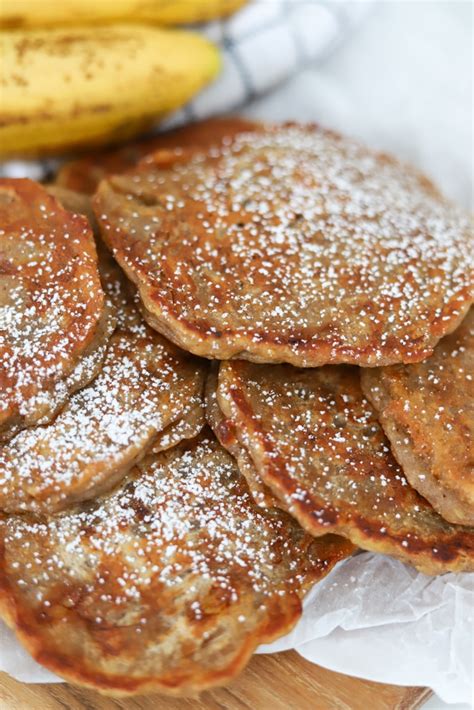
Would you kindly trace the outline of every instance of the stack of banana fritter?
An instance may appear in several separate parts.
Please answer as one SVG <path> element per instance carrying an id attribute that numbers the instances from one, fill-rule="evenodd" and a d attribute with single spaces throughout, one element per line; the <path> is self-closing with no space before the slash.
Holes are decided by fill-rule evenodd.
<path id="1" fill-rule="evenodd" d="M 0 612 L 28 650 L 42 664 L 71 681 L 111 693 L 161 692 L 183 696 L 230 681 L 245 665 L 257 645 L 287 633 L 300 617 L 305 592 L 339 561 L 361 549 L 387 553 L 429 574 L 474 570 L 474 436 L 474 248 L 471 218 L 446 201 L 424 176 L 397 161 L 316 126 L 254 124 L 237 118 L 208 122 L 65 165 L 50 189 L 25 180 L 1 180 L 0 400 Z"/>

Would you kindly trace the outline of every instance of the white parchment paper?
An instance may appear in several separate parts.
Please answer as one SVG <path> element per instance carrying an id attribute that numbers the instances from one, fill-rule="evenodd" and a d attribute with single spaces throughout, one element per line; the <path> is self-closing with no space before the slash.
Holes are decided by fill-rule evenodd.
<path id="1" fill-rule="evenodd" d="M 272 652 L 294 648 L 305 658 L 333 670 L 377 681 L 396 684 L 429 686 L 447 703 L 470 703 L 473 699 L 472 673 L 473 664 L 474 578 L 471 574 L 448 574 L 436 577 L 428 577 L 397 561 L 381 555 L 363 553 L 339 565 L 321 584 L 315 586 L 306 601 L 303 617 L 292 633 L 269 646 L 260 647 L 262 652 Z"/>

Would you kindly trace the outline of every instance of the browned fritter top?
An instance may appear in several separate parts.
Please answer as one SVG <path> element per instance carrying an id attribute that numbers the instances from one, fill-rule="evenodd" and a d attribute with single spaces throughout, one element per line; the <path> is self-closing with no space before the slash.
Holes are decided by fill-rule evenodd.
<path id="1" fill-rule="evenodd" d="M 240 132 L 258 130 L 260 124 L 238 117 L 220 117 L 198 122 L 145 139 L 130 142 L 123 146 L 89 154 L 66 163 L 59 170 L 56 181 L 59 186 L 81 193 L 93 194 L 101 180 L 109 175 L 120 174 L 131 168 L 148 154 L 158 151 L 181 151 L 185 149 L 187 153 L 193 150 L 199 150 L 228 139 Z"/>
<path id="2" fill-rule="evenodd" d="M 2 178 L 0 182 L 0 361 L 0 440 L 8 438 L 21 428 L 50 419 L 72 391 L 92 377 L 95 371 L 91 361 L 108 336 L 104 298 L 98 273 L 96 253 L 92 233 L 84 217 L 67 212 L 40 186 L 29 180 Z"/>
<path id="3" fill-rule="evenodd" d="M 427 573 L 440 573 L 446 571 L 474 571 L 474 529 L 453 525 L 443 520 L 409 484 L 393 455 L 372 407 L 362 395 L 358 369 L 349 367 L 329 367 L 302 370 L 285 365 L 267 367 L 241 361 L 222 363 L 219 371 L 217 401 L 225 416 L 233 423 L 241 446 L 245 448 L 264 483 L 280 498 L 304 528 L 317 536 L 329 532 L 345 535 L 361 548 L 391 554 Z"/>
<path id="4" fill-rule="evenodd" d="M 441 336 L 455 328 L 473 299 L 472 224 L 469 217 L 446 202 L 424 177 L 393 159 L 371 151 L 357 143 L 319 128 L 284 125 L 241 134 L 205 153 L 178 156 L 162 152 L 147 158 L 134 171 L 102 181 L 95 198 L 95 208 L 102 234 L 130 278 L 138 285 L 148 321 L 173 341 L 196 354 L 219 359 L 242 358 L 260 362 L 286 362 L 305 367 L 335 362 L 373 366 L 426 359 Z"/>
<path id="5" fill-rule="evenodd" d="M 0 517 L 0 609 L 26 647 L 41 664 L 67 679 L 106 691 L 125 693 L 159 690 L 173 694 L 190 694 L 230 680 L 241 670 L 258 644 L 286 633 L 300 616 L 303 590 L 326 574 L 337 561 L 353 552 L 349 542 L 333 536 L 314 540 L 289 516 L 277 510 L 264 511 L 256 506 L 234 461 L 208 432 L 206 436 L 144 460 L 114 493 L 47 521 L 22 516 Z"/>
<path id="6" fill-rule="evenodd" d="M 474 307 L 455 332 L 440 341 L 429 359 L 416 365 L 396 365 L 386 368 L 375 368 L 362 373 L 362 385 L 366 395 L 374 405 L 394 452 L 412 486 L 422 494 L 444 518 L 455 523 L 474 526 Z"/>
<path id="7" fill-rule="evenodd" d="M 186 422 L 190 408 L 203 409 L 203 394 L 207 363 L 181 351 L 145 323 L 135 305 L 119 268 L 106 253 L 101 253 L 100 270 L 105 290 L 115 307 L 117 315 L 117 329 L 110 340 L 100 372 L 90 384 L 74 394 L 51 423 L 20 432 L 0 448 L 0 510 L 11 512 L 28 511 L 52 514 L 78 501 L 89 499 L 111 488 L 154 445 L 158 435 L 179 420 Z M 175 441 L 179 443 L 186 431 L 175 432 Z"/>

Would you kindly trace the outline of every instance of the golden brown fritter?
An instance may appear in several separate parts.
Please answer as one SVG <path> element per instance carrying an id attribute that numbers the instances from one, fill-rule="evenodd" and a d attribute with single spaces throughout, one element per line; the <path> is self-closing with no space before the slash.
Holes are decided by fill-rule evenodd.
<path id="1" fill-rule="evenodd" d="M 254 500 L 263 507 L 279 507 L 287 511 L 287 506 L 273 494 L 270 488 L 265 485 L 257 471 L 247 450 L 239 442 L 235 424 L 231 419 L 225 417 L 219 405 L 217 397 L 218 375 L 219 367 L 217 363 L 211 369 L 206 382 L 206 419 L 219 441 L 232 455 L 237 461 L 240 470 L 244 475 Z"/>
<path id="2" fill-rule="evenodd" d="M 152 448 L 152 452 L 157 453 L 173 447 L 182 441 L 196 437 L 202 430 L 206 423 L 204 399 L 202 390 L 197 394 L 189 395 L 183 410 L 181 418 L 172 423 L 161 432 L 155 440 Z"/>
<path id="3" fill-rule="evenodd" d="M 347 363 L 371 366 L 420 361 L 429 356 L 438 340 L 460 322 L 473 298 L 474 280 L 470 217 L 447 203 L 426 178 L 389 157 L 373 152 L 353 141 L 315 127 L 285 125 L 237 134 L 231 142 L 191 156 L 156 153 L 131 172 L 102 181 L 93 203 L 102 235 L 131 280 L 137 284 L 148 323 L 179 345 L 199 355 L 216 359 L 239 358 L 271 363 L 285 361 L 303 368 L 331 363 Z"/>
<path id="4" fill-rule="evenodd" d="M 56 180 L 58 186 L 74 191 L 92 195 L 101 180 L 109 175 L 122 173 L 134 166 L 147 155 L 159 151 L 184 151 L 189 152 L 231 139 L 235 134 L 244 131 L 258 130 L 259 125 L 247 119 L 232 117 L 220 117 L 198 122 L 145 139 L 128 143 L 124 146 L 94 153 L 66 163 L 60 168 Z"/>
<path id="5" fill-rule="evenodd" d="M 219 371 L 217 400 L 224 416 L 232 421 L 240 446 L 245 449 L 262 480 L 309 533 L 319 535 L 329 532 L 344 535 L 361 548 L 389 554 L 429 574 L 451 571 L 474 571 L 474 529 L 450 524 L 441 518 L 433 509 L 408 483 L 392 453 L 372 406 L 363 398 L 357 368 L 338 366 L 302 370 L 285 365 L 266 367 L 241 361 L 222 363 Z"/>
<path id="6" fill-rule="evenodd" d="M 29 511 L 50 514 L 110 489 L 155 443 L 169 428 L 182 423 L 172 438 L 175 443 L 191 433 L 186 431 L 185 423 L 192 424 L 192 408 L 202 407 L 206 364 L 179 350 L 146 325 L 135 307 L 119 269 L 106 254 L 101 253 L 101 273 L 105 288 L 117 311 L 118 328 L 111 339 L 101 371 L 89 385 L 74 394 L 59 415 L 50 424 L 20 432 L 0 449 L 0 509 L 8 512 Z"/>
<path id="7" fill-rule="evenodd" d="M 77 213 L 87 217 L 95 235 L 98 236 L 98 230 L 90 196 L 84 193 L 77 192 L 55 184 L 44 185 L 49 193 L 56 198 L 65 209 L 71 212 Z"/>
<path id="8" fill-rule="evenodd" d="M 91 230 L 83 217 L 67 212 L 44 188 L 29 180 L 2 178 L 0 182 L 0 341 L 0 441 L 5 441 L 21 429 L 50 420 L 65 403 L 70 393 L 85 385 L 99 369 L 105 345 L 113 325 L 106 307 L 97 267 L 97 258 Z"/>
<path id="9" fill-rule="evenodd" d="M 332 535 L 316 540 L 305 533 L 291 517 L 278 510 L 265 511 L 256 506 L 232 457 L 221 447 L 208 430 L 205 436 L 143 460 L 115 492 L 45 522 L 26 515 L 0 518 L 0 607 L 4 617 L 36 660 L 68 680 L 114 694 L 141 693 L 154 690 L 176 695 L 192 694 L 229 681 L 240 672 L 259 643 L 268 642 L 289 631 L 301 615 L 301 599 L 308 586 L 327 574 L 336 562 L 352 553 L 351 544 Z"/>
<path id="10" fill-rule="evenodd" d="M 362 385 L 364 392 L 374 407 L 390 442 L 394 454 L 401 465 L 410 484 L 427 499 L 445 519 L 453 523 L 474 526 L 474 307 L 455 332 L 440 341 L 432 357 L 420 364 L 405 366 L 401 365 L 362 371 Z"/>

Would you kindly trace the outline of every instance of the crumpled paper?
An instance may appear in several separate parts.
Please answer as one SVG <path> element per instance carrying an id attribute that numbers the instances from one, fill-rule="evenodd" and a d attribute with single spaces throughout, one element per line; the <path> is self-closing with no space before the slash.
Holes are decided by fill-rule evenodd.
<path id="1" fill-rule="evenodd" d="M 258 653 L 273 653 L 293 648 L 305 658 L 329 669 L 380 682 L 431 687 L 447 703 L 471 703 L 473 698 L 472 671 L 473 665 L 474 593 L 474 576 L 469 574 L 448 574 L 431 578 L 391 558 L 371 553 L 362 553 L 340 564 L 323 580 L 314 587 L 305 600 L 303 616 L 292 632 L 274 643 L 259 648 Z M 35 663 L 15 640 L 13 633 L 0 624 L 0 668 L 19 680 L 33 682 L 58 682 L 58 678 Z"/>
<path id="2" fill-rule="evenodd" d="M 474 648 L 474 576 L 470 574 L 447 574 L 436 577 L 429 577 L 391 558 L 364 552 L 339 565 L 322 583 L 315 586 L 306 599 L 303 617 L 291 633 L 268 646 L 262 646 L 258 651 L 268 653 L 294 648 L 305 658 L 332 670 L 376 681 L 402 685 L 429 686 L 447 703 L 472 703 L 474 698 L 473 676 Z"/>

